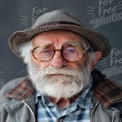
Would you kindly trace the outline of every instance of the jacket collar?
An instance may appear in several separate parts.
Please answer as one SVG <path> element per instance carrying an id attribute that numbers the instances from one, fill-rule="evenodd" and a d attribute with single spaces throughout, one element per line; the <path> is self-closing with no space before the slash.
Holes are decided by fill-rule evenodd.
<path id="1" fill-rule="evenodd" d="M 91 74 L 92 74 L 93 80 L 94 81 L 93 84 L 93 90 L 96 97 L 99 101 L 101 101 L 104 106 L 104 107 L 108 107 L 113 104 L 118 102 L 122 102 L 122 89 L 114 82 L 105 78 L 105 75 L 101 74 L 98 70 L 95 69 Z M 12 98 L 20 100 L 24 100 L 31 96 L 36 91 L 33 86 L 31 80 L 28 78 L 27 78 L 24 80 L 12 90 L 7 94 L 5 95 L 9 98 Z"/>
<path id="2" fill-rule="evenodd" d="M 6 93 L 6 97 L 11 98 L 17 99 L 22 101 L 23 100 L 24 100 L 31 96 L 35 91 L 35 90 L 30 79 L 28 78 L 26 78 L 21 82 L 13 89 L 7 94 Z"/>
<path id="3" fill-rule="evenodd" d="M 93 90 L 96 97 L 106 108 L 113 104 L 118 102 L 122 102 L 122 90 L 120 86 L 118 85 L 116 81 L 112 81 L 111 79 L 107 79 L 101 72 L 95 69 L 91 74 L 92 74 L 93 80 L 94 81 L 93 84 Z"/>

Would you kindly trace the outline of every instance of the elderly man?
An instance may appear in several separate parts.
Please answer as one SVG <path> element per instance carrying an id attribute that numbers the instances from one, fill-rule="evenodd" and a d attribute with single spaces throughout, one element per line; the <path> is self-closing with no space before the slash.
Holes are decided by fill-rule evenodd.
<path id="1" fill-rule="evenodd" d="M 98 61 L 107 56 L 110 51 L 110 45 L 106 38 L 101 34 L 89 29 L 83 25 L 77 20 L 72 16 L 60 10 L 56 10 L 45 14 L 39 17 L 31 28 L 26 30 L 16 32 L 12 34 L 9 40 L 9 45 L 12 51 L 18 56 L 23 59 L 27 66 L 28 72 L 28 76 L 11 81 L 2 88 L 0 95 L 0 122 L 122 122 L 122 92 L 120 87 L 114 82 L 108 79 L 99 71 L 95 69 L 95 65 L 99 62 Z"/>

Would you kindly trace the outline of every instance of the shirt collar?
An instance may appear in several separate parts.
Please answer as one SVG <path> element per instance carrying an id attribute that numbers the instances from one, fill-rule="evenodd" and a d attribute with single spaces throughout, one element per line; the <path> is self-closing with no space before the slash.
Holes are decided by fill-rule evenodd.
<path id="1" fill-rule="evenodd" d="M 78 99 L 77 102 L 80 107 L 85 109 L 89 109 L 93 107 L 92 101 L 92 97 L 93 93 L 91 89 L 92 87 L 92 82 L 89 83 L 89 84 L 84 90 L 81 95 Z"/>

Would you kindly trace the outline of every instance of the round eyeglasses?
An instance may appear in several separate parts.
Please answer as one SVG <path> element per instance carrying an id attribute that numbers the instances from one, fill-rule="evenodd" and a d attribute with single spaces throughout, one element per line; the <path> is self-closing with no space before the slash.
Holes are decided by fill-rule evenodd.
<path id="1" fill-rule="evenodd" d="M 54 56 L 56 51 L 60 51 L 62 56 L 66 61 L 73 62 L 81 60 L 84 56 L 85 54 L 89 49 L 85 50 L 83 49 L 79 46 L 70 46 L 64 47 L 61 49 L 55 49 L 55 48 L 51 46 L 46 46 L 48 47 L 44 46 L 37 46 L 39 47 L 35 47 L 32 51 L 32 54 L 35 59 L 43 62 L 51 60 Z"/>

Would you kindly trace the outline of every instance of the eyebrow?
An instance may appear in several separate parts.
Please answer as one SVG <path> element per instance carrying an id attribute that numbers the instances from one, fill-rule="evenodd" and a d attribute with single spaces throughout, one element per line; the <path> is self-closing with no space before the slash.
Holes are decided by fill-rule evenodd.
<path id="1" fill-rule="evenodd" d="M 37 46 L 32 49 L 35 49 L 39 47 L 47 47 L 53 45 L 53 43 L 48 43 L 46 44 Z"/>
<path id="2" fill-rule="evenodd" d="M 79 46 L 81 44 L 79 42 L 69 41 L 65 42 L 61 45 L 63 46 L 67 45 L 72 46 Z M 48 43 L 46 44 L 40 45 L 33 48 L 34 49 L 38 48 L 39 47 L 44 47 L 55 46 L 53 44 L 55 43 Z"/>

